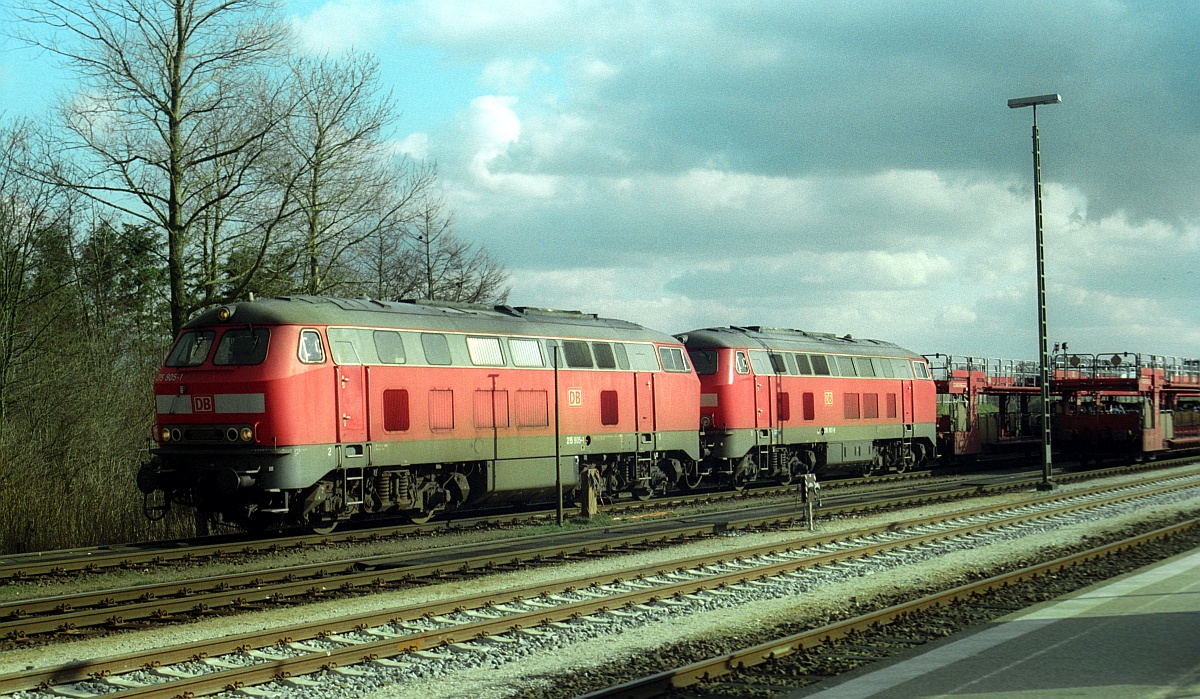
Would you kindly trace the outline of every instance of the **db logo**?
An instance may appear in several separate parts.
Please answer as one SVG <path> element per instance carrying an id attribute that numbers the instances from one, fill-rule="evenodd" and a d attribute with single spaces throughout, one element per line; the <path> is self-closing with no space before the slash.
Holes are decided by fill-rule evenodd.
<path id="1" fill-rule="evenodd" d="M 824 391 L 824 405 L 834 405 L 834 395 L 832 391 Z"/>
<path id="2" fill-rule="evenodd" d="M 193 412 L 200 413 L 210 413 L 214 411 L 213 398 L 211 395 L 194 395 L 192 398 L 192 402 Z"/>
<path id="3" fill-rule="evenodd" d="M 583 403 L 582 390 L 581 388 L 568 388 L 567 393 L 567 404 L 571 407 L 581 407 Z"/>

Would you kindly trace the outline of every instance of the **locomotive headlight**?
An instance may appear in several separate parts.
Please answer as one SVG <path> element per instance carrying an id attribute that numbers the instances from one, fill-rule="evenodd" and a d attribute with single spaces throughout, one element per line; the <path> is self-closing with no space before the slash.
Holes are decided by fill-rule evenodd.
<path id="1" fill-rule="evenodd" d="M 169 428 L 164 427 L 161 432 L 161 441 L 165 442 L 170 441 L 171 436 L 171 432 Z"/>
<path id="2" fill-rule="evenodd" d="M 217 316 L 220 321 L 227 321 L 233 315 L 234 309 L 230 306 L 221 306 L 217 312 Z"/>
<path id="3" fill-rule="evenodd" d="M 252 428 L 248 427 L 241 428 L 240 436 L 243 442 L 250 442 L 253 438 L 254 434 Z"/>
<path id="4" fill-rule="evenodd" d="M 182 433 L 180 429 L 176 428 L 170 430 L 170 436 L 172 441 L 180 441 L 182 438 Z"/>
<path id="5" fill-rule="evenodd" d="M 236 442 L 238 438 L 238 431 L 236 427 L 231 427 L 226 430 L 226 439 L 231 442 Z"/>

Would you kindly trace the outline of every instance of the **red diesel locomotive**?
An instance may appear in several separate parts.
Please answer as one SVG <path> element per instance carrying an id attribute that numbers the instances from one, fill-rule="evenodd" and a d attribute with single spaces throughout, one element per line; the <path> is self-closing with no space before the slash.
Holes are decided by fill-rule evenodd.
<path id="1" fill-rule="evenodd" d="M 163 512 L 172 502 L 190 505 L 220 521 L 246 527 L 305 525 L 320 531 L 358 514 L 395 513 L 421 522 L 439 511 L 471 505 L 550 499 L 559 484 L 568 491 L 576 486 L 582 469 L 596 468 L 607 491 L 646 496 L 681 480 L 700 460 L 698 380 L 678 339 L 631 323 L 578 313 L 522 308 L 338 299 L 297 296 L 232 304 L 204 313 L 185 325 L 155 382 L 158 443 L 151 460 L 138 474 L 138 486 L 148 498 L 147 514 Z"/>
<path id="2" fill-rule="evenodd" d="M 793 330 L 752 327 L 731 327 L 692 331 L 681 336 L 700 379 L 701 441 L 710 467 L 737 485 L 769 478 L 786 484 L 801 473 L 850 469 L 865 474 L 887 469 L 903 471 L 927 462 L 936 455 L 936 389 L 925 359 L 892 343 Z"/>

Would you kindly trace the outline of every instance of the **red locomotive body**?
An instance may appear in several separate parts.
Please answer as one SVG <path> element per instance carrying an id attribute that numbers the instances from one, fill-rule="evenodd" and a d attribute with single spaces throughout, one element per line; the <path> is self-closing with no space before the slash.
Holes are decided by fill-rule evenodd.
<path id="1" fill-rule="evenodd" d="M 679 341 L 630 323 L 578 313 L 519 308 L 293 297 L 234 304 L 202 314 L 184 328 L 155 383 L 159 443 L 152 461 L 139 473 L 139 486 L 147 495 L 161 491 L 167 501 L 191 505 L 221 520 L 245 526 L 302 524 L 321 529 L 358 514 L 397 512 L 421 521 L 437 511 L 472 504 L 552 498 L 557 484 L 569 491 L 578 485 L 580 469 L 595 467 L 609 490 L 646 495 L 679 479 L 684 464 L 698 460 L 698 383 Z"/>
<path id="2" fill-rule="evenodd" d="M 697 330 L 681 335 L 700 377 L 701 442 L 708 451 L 708 470 L 737 485 L 753 480 L 772 479 L 787 483 L 799 473 L 850 468 L 865 474 L 884 469 L 905 470 L 935 457 L 936 390 L 924 359 L 891 343 L 799 331 L 748 327 Z"/>

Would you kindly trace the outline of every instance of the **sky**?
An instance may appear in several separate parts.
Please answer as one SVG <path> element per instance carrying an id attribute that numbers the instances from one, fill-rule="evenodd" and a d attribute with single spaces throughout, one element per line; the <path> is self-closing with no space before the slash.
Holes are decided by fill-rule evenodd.
<path id="1" fill-rule="evenodd" d="M 511 273 L 510 304 L 579 310 L 633 321 L 670 333 L 729 324 L 792 328 L 893 341 L 917 352 L 1036 359 L 1037 329 L 1032 109 L 1008 109 L 1008 98 L 1059 93 L 1063 103 L 1039 107 L 1049 339 L 1079 353 L 1200 354 L 1200 2 L 1084 0 L 990 2 L 805 0 L 730 2 L 511 0 L 283 0 L 282 12 L 296 29 L 300 50 L 320 56 L 366 51 L 378 57 L 384 82 L 402 109 L 393 138 L 396 150 L 436 164 L 458 236 L 486 247 Z M 0 115 L 38 114 L 71 91 L 70 79 L 43 56 L 0 36 Z"/>

